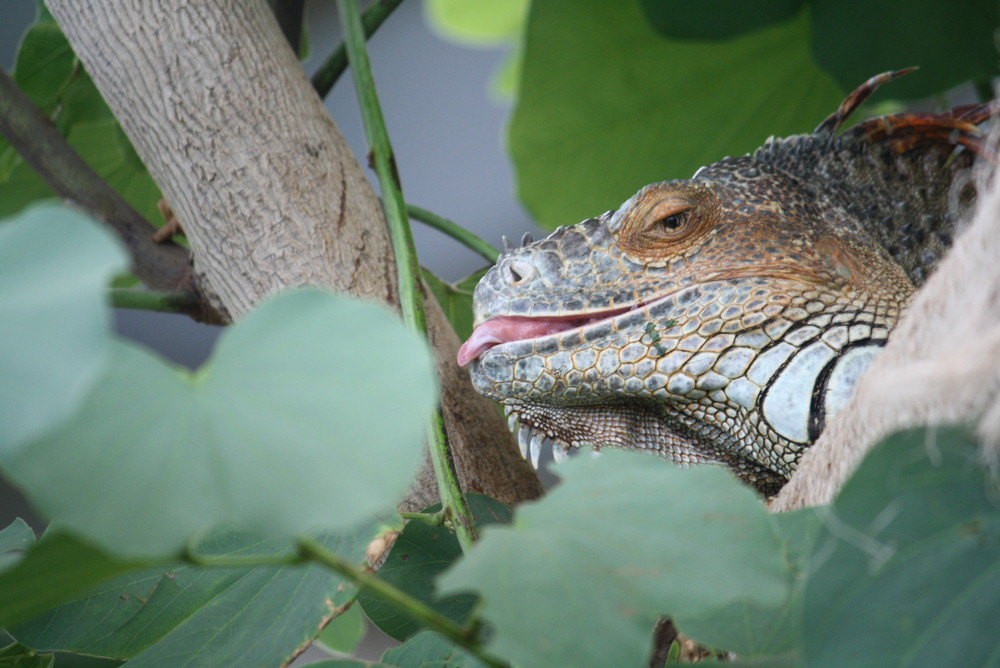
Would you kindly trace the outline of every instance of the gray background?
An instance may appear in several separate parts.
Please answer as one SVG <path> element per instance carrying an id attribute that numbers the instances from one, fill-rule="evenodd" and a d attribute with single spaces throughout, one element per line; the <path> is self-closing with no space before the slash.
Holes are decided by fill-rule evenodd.
<path id="1" fill-rule="evenodd" d="M 514 196 L 512 170 L 503 146 L 504 128 L 510 105 L 492 98 L 489 92 L 489 81 L 504 59 L 503 49 L 472 49 L 450 43 L 433 34 L 422 17 L 423 3 L 411 0 L 398 8 L 369 43 L 374 73 L 407 200 L 463 224 L 497 247 L 503 234 L 519 239 L 525 231 L 538 232 Z M 130 311 L 116 311 L 116 327 L 121 334 L 152 347 L 174 362 L 194 368 L 208 356 L 219 329 L 199 324 L 182 316 Z M 415 222 L 414 234 L 422 264 L 447 280 L 456 280 L 485 265 L 480 257 L 439 233 Z M 367 150 L 350 76 L 347 72 L 327 98 L 327 107 L 362 165 Z M 0 7 L 0 63 L 10 72 L 20 36 L 35 17 L 35 0 L 2 0 Z M 313 2 L 307 7 L 313 56 L 304 64 L 309 75 L 339 39 L 333 2 Z M 34 518 L 26 503 L 0 479 L 0 528 L 16 517 Z M 381 640 L 371 636 L 359 651 L 361 658 L 376 659 L 381 653 Z"/>

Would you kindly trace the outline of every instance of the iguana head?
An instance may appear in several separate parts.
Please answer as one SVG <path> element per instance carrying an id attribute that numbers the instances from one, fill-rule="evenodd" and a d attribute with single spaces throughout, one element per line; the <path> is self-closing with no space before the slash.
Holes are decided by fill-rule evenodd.
<path id="1" fill-rule="evenodd" d="M 873 141 L 869 131 L 838 136 L 821 132 L 769 143 L 750 156 L 724 159 L 697 172 L 692 179 L 647 185 L 615 211 L 557 230 L 543 240 L 504 253 L 475 290 L 476 330 L 459 351 L 459 364 L 469 364 L 476 390 L 501 402 L 519 429 L 520 445 L 536 459 L 543 443 L 550 441 L 557 456 L 582 445 L 634 448 L 659 453 L 680 463 L 721 462 L 766 494 L 777 491 L 791 473 L 801 453 L 819 434 L 827 418 L 846 403 L 858 377 L 881 347 L 923 272 L 935 263 L 952 233 L 948 202 L 955 176 L 970 160 L 949 158 L 955 146 L 939 142 L 929 147 L 908 136 L 904 153 Z M 897 178 L 903 169 L 919 196 L 903 197 Z"/>
<path id="2" fill-rule="evenodd" d="M 474 386 L 516 415 L 529 448 L 549 438 L 558 451 L 583 445 L 631 447 L 658 452 L 682 463 L 723 461 L 759 487 L 777 484 L 820 427 L 823 413 L 835 410 L 844 399 L 845 374 L 855 374 L 884 338 L 912 284 L 881 247 L 857 244 L 839 229 L 844 213 L 830 210 L 820 194 L 752 158 L 728 159 L 703 170 L 692 180 L 659 183 L 645 187 L 614 212 L 559 230 L 539 242 L 506 253 L 475 289 L 476 330 L 460 351 L 460 363 L 470 362 Z M 856 346 L 861 355 L 832 374 L 820 390 L 817 413 L 802 385 L 817 386 L 823 365 L 812 364 L 802 381 L 764 391 L 798 350 L 819 339 L 819 327 L 803 328 L 820 313 L 830 324 L 835 313 L 845 314 L 837 342 L 823 356 L 825 363 L 846 346 Z"/>

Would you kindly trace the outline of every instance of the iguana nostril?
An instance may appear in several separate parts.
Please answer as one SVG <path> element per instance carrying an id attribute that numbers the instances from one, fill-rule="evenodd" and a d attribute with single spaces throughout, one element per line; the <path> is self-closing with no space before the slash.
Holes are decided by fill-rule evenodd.
<path id="1" fill-rule="evenodd" d="M 535 267 L 531 264 L 527 262 L 519 260 L 512 260 L 507 265 L 507 271 L 508 279 L 511 284 L 516 285 L 523 283 L 533 278 L 536 273 Z"/>

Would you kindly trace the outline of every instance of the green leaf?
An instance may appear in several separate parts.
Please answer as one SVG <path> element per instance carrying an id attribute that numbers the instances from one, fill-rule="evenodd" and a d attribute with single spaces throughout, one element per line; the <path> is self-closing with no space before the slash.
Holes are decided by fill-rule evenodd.
<path id="1" fill-rule="evenodd" d="M 996 634 L 1000 610 L 1000 507 L 997 503 L 996 482 L 982 464 L 975 441 L 963 430 L 926 428 L 897 433 L 872 450 L 842 490 L 826 518 L 826 529 L 814 548 L 815 571 L 807 584 L 805 604 L 805 644 L 808 666 L 895 665 L 996 665 L 1000 650 L 1000 635 Z"/>
<path id="2" fill-rule="evenodd" d="M 332 619 L 320 632 L 317 639 L 323 645 L 333 651 L 349 655 L 353 653 L 365 635 L 366 625 L 359 605 L 352 605 Z"/>
<path id="3" fill-rule="evenodd" d="M 18 86 L 33 102 L 47 113 L 56 102 L 60 92 L 72 75 L 76 59 L 67 40 L 52 17 L 42 10 L 34 23 L 28 29 L 22 37 L 14 66 L 13 79 Z"/>
<path id="4" fill-rule="evenodd" d="M 38 206 L 0 225 L 0 461 L 70 416 L 77 409 L 109 361 L 110 314 L 104 304 L 105 287 L 114 274 L 127 267 L 126 255 L 114 239 L 79 211 L 56 205 Z"/>
<path id="5" fill-rule="evenodd" d="M 808 49 L 808 18 L 804 12 L 794 19 L 724 43 L 701 43 L 666 40 L 655 34 L 634 3 L 611 3 L 600 0 L 535 0 L 530 13 L 518 101 L 509 130 L 509 146 L 516 170 L 519 196 L 544 228 L 573 223 L 616 207 L 645 184 L 670 179 L 687 178 L 699 167 L 730 155 L 739 155 L 760 145 L 769 136 L 808 132 L 840 104 L 842 92 L 813 62 Z"/>
<path id="6" fill-rule="evenodd" d="M 756 0 L 750 3 L 743 0 L 702 0 L 695 2 L 680 0 L 640 0 L 640 4 L 650 23 L 658 32 L 667 37 L 682 39 L 722 39 L 741 35 L 787 19 L 800 10 L 804 0 Z"/>
<path id="7" fill-rule="evenodd" d="M 259 566 L 255 568 L 203 566 L 178 563 L 132 571 L 105 582 L 26 623 L 9 629 L 16 638 L 34 647 L 130 660 L 129 667 L 280 665 L 316 636 L 333 609 L 354 597 L 355 588 L 320 565 Z M 222 532 L 207 538 L 196 550 L 203 555 L 241 557 L 289 554 L 292 546 L 280 540 L 263 541 L 245 534 Z M 371 522 L 353 531 L 320 539 L 324 545 L 357 564 L 363 560 L 366 545 L 377 531 Z"/>
<path id="8" fill-rule="evenodd" d="M 15 643 L 0 649 L 0 668 L 49 668 L 54 665 L 54 656 L 50 654 L 46 655 L 39 655 L 31 648 L 18 643 Z"/>
<path id="9" fill-rule="evenodd" d="M 995 0 L 885 0 L 881 2 L 869 2 L 865 0 L 812 0 L 812 50 L 817 61 L 845 88 L 851 89 L 878 72 L 919 65 L 920 71 L 892 83 L 890 95 L 898 98 L 913 99 L 942 93 L 966 81 L 986 81 L 1000 73 L 994 34 L 1000 24 L 1000 8 Z"/>
<path id="10" fill-rule="evenodd" d="M 770 607 L 746 601 L 741 601 L 699 616 L 675 615 L 674 621 L 680 632 L 705 646 L 725 649 L 745 659 L 753 657 L 775 658 L 781 656 L 786 659 L 802 656 L 803 601 L 812 546 L 822 526 L 821 518 L 813 508 L 793 512 L 774 515 L 781 535 L 784 558 L 790 569 L 791 581 L 787 597 L 778 605 Z"/>
<path id="11" fill-rule="evenodd" d="M 156 206 L 162 195 L 116 120 L 110 118 L 92 122 L 77 122 L 69 132 L 68 139 L 70 143 L 99 175 L 123 198 L 151 223 L 159 227 L 164 222 Z"/>
<path id="12" fill-rule="evenodd" d="M 27 524 L 20 518 L 16 518 L 12 523 L 0 531 L 0 573 L 20 561 L 26 551 L 35 544 L 35 534 Z"/>
<path id="13" fill-rule="evenodd" d="M 434 526 L 418 521 L 410 521 L 395 541 L 389 554 L 379 570 L 380 578 L 429 605 L 440 613 L 461 624 L 465 622 L 476 602 L 476 597 L 468 594 L 439 597 L 434 594 L 436 577 L 462 555 L 462 551 L 455 534 L 444 526 Z M 404 640 L 422 630 L 420 624 L 402 613 L 393 605 L 376 596 L 363 591 L 359 596 L 359 601 L 370 621 L 388 635 L 398 640 Z M 499 523 L 508 524 L 511 519 L 510 508 L 503 503 L 482 495 L 471 494 L 466 497 L 478 527 Z M 439 512 L 440 504 L 430 507 L 425 512 Z"/>
<path id="14" fill-rule="evenodd" d="M 491 267 L 485 267 L 453 284 L 445 281 L 426 269 L 422 271 L 423 276 L 452 326 L 455 330 L 460 340 L 465 340 L 471 335 L 474 321 L 472 307 L 474 289 L 480 280 Z"/>
<path id="15" fill-rule="evenodd" d="M 429 0 L 424 5 L 427 22 L 436 31 L 443 36 L 459 42 L 477 45 L 486 45 L 516 41 L 520 36 L 530 3 L 529 0 Z"/>
<path id="16" fill-rule="evenodd" d="M 69 535 L 57 533 L 45 535 L 17 564 L 0 574 L 0 627 L 10 626 L 25 620 L 64 601 L 96 584 L 121 573 L 138 567 L 138 563 L 115 559 L 104 552 Z"/>
<path id="17" fill-rule="evenodd" d="M 642 664 L 648 652 L 653 623 L 659 615 L 697 617 L 744 600 L 768 609 L 782 604 L 790 588 L 789 566 L 784 563 L 784 549 L 774 521 L 754 494 L 719 466 L 682 470 L 663 460 L 634 453 L 606 451 L 601 458 L 575 457 L 561 467 L 562 483 L 540 501 L 519 507 L 513 528 L 488 528 L 477 547 L 463 558 L 439 583 L 444 594 L 473 590 L 482 594 L 481 613 L 496 627 L 489 650 L 522 665 L 624 666 Z"/>
<path id="18" fill-rule="evenodd" d="M 424 631 L 414 636 L 400 646 L 386 650 L 382 657 L 382 662 L 394 666 L 409 668 L 480 668 L 486 665 L 463 650 L 453 645 L 441 636 L 428 631 Z"/>
<path id="19" fill-rule="evenodd" d="M 15 82 L 43 112 L 49 116 L 81 157 L 147 220 L 158 226 L 163 223 L 156 206 L 161 194 L 87 73 L 83 69 L 58 26 L 45 9 L 25 34 L 18 53 L 14 76 Z M 0 138 L 0 217 L 16 213 L 30 203 L 56 196 L 29 165 L 4 141 Z"/>
<path id="20" fill-rule="evenodd" d="M 75 417 L 59 429 L 6 458 L 4 468 L 38 508 L 57 522 L 122 555 L 162 556 L 176 553 L 194 533 L 223 525 L 274 536 L 299 535 L 316 530 L 341 530 L 392 506 L 408 487 L 420 459 L 426 424 L 437 397 L 432 359 L 425 342 L 382 307 L 315 290 L 305 290 L 272 298 L 223 333 L 210 362 L 195 375 L 171 366 L 136 346 L 116 343 L 110 366 Z"/>

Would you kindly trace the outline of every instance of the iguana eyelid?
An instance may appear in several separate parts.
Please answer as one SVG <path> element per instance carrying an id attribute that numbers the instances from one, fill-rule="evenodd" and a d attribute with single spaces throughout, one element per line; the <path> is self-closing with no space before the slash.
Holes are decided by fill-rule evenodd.
<path id="1" fill-rule="evenodd" d="M 688 233 L 688 213 L 692 207 L 691 203 L 684 200 L 668 199 L 658 203 L 652 207 L 646 217 L 649 229 L 658 233 L 672 237 L 679 236 Z M 670 228 L 662 223 L 673 215 L 680 219 L 680 224 L 674 228 Z"/>

